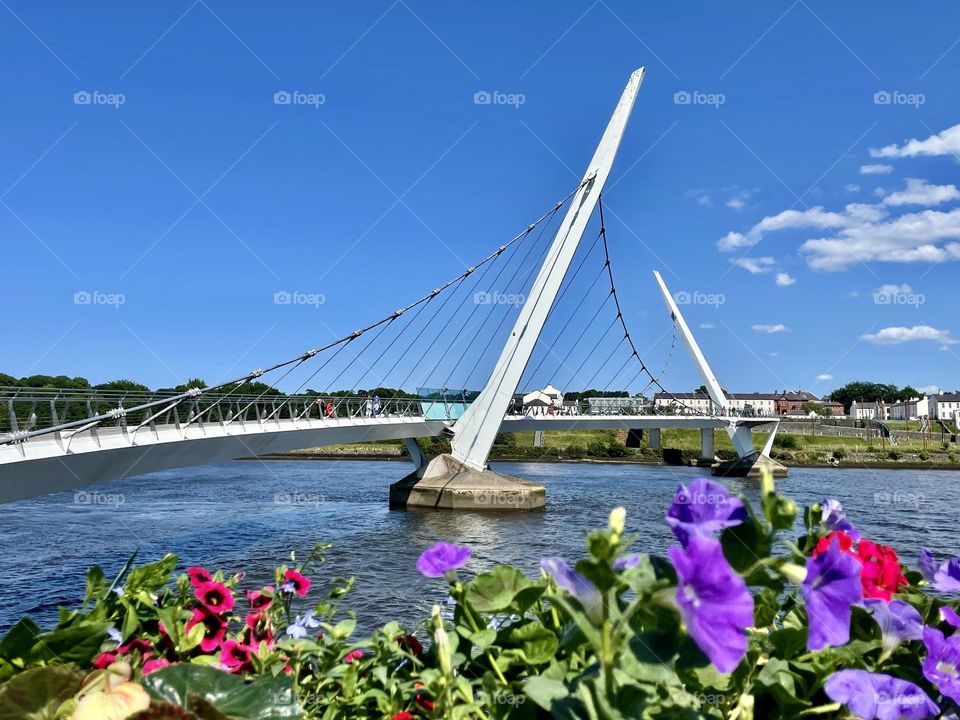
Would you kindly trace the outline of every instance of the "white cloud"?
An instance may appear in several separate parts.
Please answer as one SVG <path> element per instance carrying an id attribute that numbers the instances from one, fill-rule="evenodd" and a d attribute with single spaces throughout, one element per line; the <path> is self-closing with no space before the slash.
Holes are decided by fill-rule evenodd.
<path id="1" fill-rule="evenodd" d="M 775 324 L 756 324 L 752 325 L 753 331 L 760 333 L 772 334 L 786 332 L 790 331 L 788 327 L 781 323 Z"/>
<path id="2" fill-rule="evenodd" d="M 915 205 L 931 206 L 955 200 L 960 199 L 960 192 L 955 185 L 933 185 L 922 179 L 908 178 L 906 182 L 906 190 L 894 192 L 884 198 L 883 204 L 888 206 Z"/>
<path id="3" fill-rule="evenodd" d="M 879 345 L 895 345 L 915 341 L 934 341 L 946 345 L 957 344 L 958 340 L 952 337 L 949 331 L 941 330 L 925 325 L 919 325 L 908 328 L 901 326 L 884 328 L 877 333 L 863 335 L 862 339 L 868 342 Z"/>
<path id="4" fill-rule="evenodd" d="M 861 187 L 859 184 L 851 183 L 843 185 L 843 189 L 848 192 L 855 193 L 860 191 Z"/>
<path id="5" fill-rule="evenodd" d="M 902 215 L 889 221 L 879 222 L 867 220 L 843 228 L 837 237 L 809 239 L 801 245 L 800 250 L 806 257 L 808 265 L 814 269 L 829 271 L 844 270 L 860 262 L 876 261 L 906 263 L 922 262 L 931 263 L 960 260 L 960 207 L 949 211 L 926 210 Z"/>
<path id="6" fill-rule="evenodd" d="M 817 381 L 828 381 L 833 379 L 833 375 L 826 373 L 817 376 Z"/>
<path id="7" fill-rule="evenodd" d="M 916 389 L 925 395 L 932 395 L 939 394 L 940 390 L 939 386 L 935 385 L 927 385 L 925 386 L 921 386 Z"/>
<path id="8" fill-rule="evenodd" d="M 776 215 L 764 217 L 745 234 L 731 231 L 717 242 L 718 248 L 725 253 L 744 247 L 750 247 L 758 243 L 766 233 L 781 230 L 811 227 L 823 229 L 837 229 L 857 223 L 865 217 L 881 216 L 888 212 L 871 205 L 851 204 L 846 206 L 844 212 L 829 212 L 818 206 L 801 211 L 795 210 L 786 210 Z"/>
<path id="9" fill-rule="evenodd" d="M 708 207 L 712 206 L 712 202 L 709 196 L 705 195 L 700 195 L 697 199 L 698 204 Z"/>
<path id="10" fill-rule="evenodd" d="M 767 354 L 770 356 L 768 357 L 774 358 L 778 357 L 780 353 L 776 352 L 771 352 Z"/>
<path id="11" fill-rule="evenodd" d="M 725 204 L 726 206 L 736 210 L 742 209 L 745 205 L 745 201 L 739 197 L 736 196 L 729 199 Z"/>
<path id="12" fill-rule="evenodd" d="M 748 271 L 752 274 L 758 274 L 770 272 L 774 264 L 774 259 L 771 257 L 760 257 L 756 258 L 742 257 L 743 258 L 731 259 L 731 263 Z"/>
<path id="13" fill-rule="evenodd" d="M 910 294 L 913 292 L 911 286 L 907 284 L 885 284 L 874 290 L 874 297 L 881 296 L 894 296 L 902 294 Z"/>
<path id="14" fill-rule="evenodd" d="M 890 174 L 893 169 L 893 165 L 883 164 L 868 164 L 860 166 L 859 171 L 861 175 L 883 175 Z"/>
<path id="15" fill-rule="evenodd" d="M 702 329 L 714 329 L 715 325 L 711 323 L 701 323 L 699 327 Z"/>
<path id="16" fill-rule="evenodd" d="M 796 279 L 792 277 L 786 272 L 778 272 L 775 279 L 776 285 L 782 287 L 786 287 L 792 285 L 796 283 Z"/>
<path id="17" fill-rule="evenodd" d="M 895 158 L 925 156 L 933 156 L 956 155 L 960 154 L 960 123 L 923 140 L 912 139 L 899 146 L 894 144 L 878 149 L 870 148 L 870 156 L 876 158 Z"/>

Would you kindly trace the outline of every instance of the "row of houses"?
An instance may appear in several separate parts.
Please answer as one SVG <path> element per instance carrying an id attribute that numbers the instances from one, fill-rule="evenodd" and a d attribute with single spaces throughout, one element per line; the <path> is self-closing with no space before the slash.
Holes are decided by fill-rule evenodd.
<path id="1" fill-rule="evenodd" d="M 807 415 L 803 407 L 815 403 L 831 414 L 841 416 L 845 414 L 842 403 L 822 399 L 810 392 L 799 390 L 793 391 L 785 390 L 781 392 L 767 393 L 735 393 L 725 392 L 729 413 L 737 415 L 755 417 L 765 417 L 795 415 Z M 659 392 L 654 397 L 654 408 L 659 413 L 685 414 L 708 413 L 717 411 L 709 395 L 702 393 L 675 393 Z"/>
<path id="2" fill-rule="evenodd" d="M 856 419 L 892 420 L 898 421 L 925 418 L 943 420 L 956 421 L 960 412 L 960 390 L 950 393 L 943 393 L 889 403 L 883 401 L 871 402 L 864 402 L 854 401 L 851 406 L 850 417 Z"/>

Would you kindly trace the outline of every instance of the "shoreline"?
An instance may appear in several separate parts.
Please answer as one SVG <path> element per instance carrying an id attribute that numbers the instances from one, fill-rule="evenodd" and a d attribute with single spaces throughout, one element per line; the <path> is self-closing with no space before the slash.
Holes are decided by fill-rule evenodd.
<path id="1" fill-rule="evenodd" d="M 960 463 L 933 463 L 888 461 L 868 462 L 842 462 L 838 465 L 827 463 L 783 463 L 789 468 L 869 469 L 894 470 L 933 470 L 960 471 Z M 409 462 L 409 458 L 403 455 L 367 453 L 363 454 L 327 453 L 278 453 L 259 456 L 239 458 L 240 460 L 311 461 L 333 461 L 348 460 L 371 461 L 400 461 Z M 490 462 L 513 462 L 546 463 L 632 465 L 682 467 L 688 465 L 669 465 L 661 461 L 634 459 L 607 458 L 517 457 L 504 456 L 490 458 Z"/>

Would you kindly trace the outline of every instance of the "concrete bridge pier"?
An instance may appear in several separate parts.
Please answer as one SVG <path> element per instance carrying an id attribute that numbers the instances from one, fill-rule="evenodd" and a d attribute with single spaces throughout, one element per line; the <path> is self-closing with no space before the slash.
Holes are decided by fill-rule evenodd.
<path id="1" fill-rule="evenodd" d="M 715 440 L 713 428 L 703 428 L 700 430 L 701 438 L 701 445 L 699 455 L 696 464 L 699 467 L 712 467 L 717 461 L 715 450 Z"/>
<path id="2" fill-rule="evenodd" d="M 648 445 L 652 449 L 661 449 L 661 428 L 652 428 L 649 430 Z"/>

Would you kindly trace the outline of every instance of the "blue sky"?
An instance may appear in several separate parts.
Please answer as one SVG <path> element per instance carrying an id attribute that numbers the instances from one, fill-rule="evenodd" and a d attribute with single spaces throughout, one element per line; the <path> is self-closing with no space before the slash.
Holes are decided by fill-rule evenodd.
<path id="1" fill-rule="evenodd" d="M 650 272 L 658 268 L 674 292 L 693 301 L 682 308 L 724 384 L 735 392 L 804 387 L 822 393 L 855 378 L 953 389 L 960 385 L 960 321 L 957 316 L 960 215 L 956 185 L 960 114 L 956 85 L 960 56 L 960 6 L 939 1 L 905 12 L 903 3 L 749 2 L 729 4 L 593 2 L 435 4 L 406 0 L 348 4 L 185 2 L 42 4 L 5 0 L 0 15 L 5 111 L 0 118 L 0 236 L 4 261 L 4 372 L 84 375 L 94 382 L 127 376 L 157 387 L 198 375 L 210 380 L 236 375 L 344 334 L 428 291 L 509 238 L 576 185 L 631 70 L 643 65 L 648 72 L 604 198 L 613 258 L 628 322 L 654 368 L 668 355 L 669 323 Z M 665 385 L 679 392 L 700 384 L 686 356 L 672 359 Z M 322 293 L 323 305 L 277 306 L 275 292 Z M 123 304 L 76 304 L 77 292 L 123 297 Z M 482 92 L 514 96 L 516 103 L 476 103 Z M 289 105 L 274 102 L 277 92 L 299 93 Z"/>

